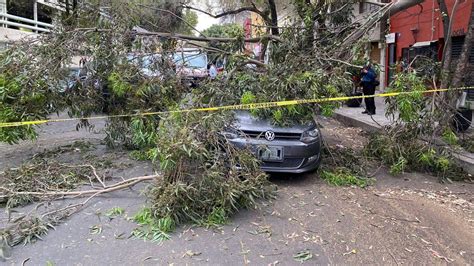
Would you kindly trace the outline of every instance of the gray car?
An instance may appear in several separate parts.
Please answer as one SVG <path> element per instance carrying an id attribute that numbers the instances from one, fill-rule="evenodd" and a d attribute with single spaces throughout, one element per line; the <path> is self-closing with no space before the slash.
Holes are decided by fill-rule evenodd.
<path id="1" fill-rule="evenodd" d="M 232 144 L 239 148 L 250 148 L 262 161 L 261 169 L 267 172 L 294 173 L 301 173 L 315 170 L 319 167 L 321 160 L 321 134 L 316 124 L 313 122 L 303 125 L 294 125 L 290 127 L 280 127 L 272 125 L 269 121 L 253 117 L 248 111 L 238 111 L 234 114 L 236 119 L 231 127 L 225 130 L 224 135 Z"/>

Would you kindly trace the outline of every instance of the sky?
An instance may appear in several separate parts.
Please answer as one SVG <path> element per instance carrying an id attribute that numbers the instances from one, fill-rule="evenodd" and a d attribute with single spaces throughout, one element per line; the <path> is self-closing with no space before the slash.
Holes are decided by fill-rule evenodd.
<path id="1" fill-rule="evenodd" d="M 211 25 L 219 23 L 219 19 L 215 19 L 207 15 L 200 12 L 196 12 L 198 16 L 198 23 L 196 27 L 199 31 L 201 31 L 210 27 Z M 194 0 L 194 6 L 195 6 L 201 9 L 205 10 L 207 9 L 206 4 L 207 1 Z M 209 0 L 210 4 L 215 2 L 214 0 Z"/>
<path id="2" fill-rule="evenodd" d="M 196 27 L 199 31 L 201 31 L 210 27 L 211 25 L 216 24 L 217 24 L 219 20 L 217 19 L 215 19 L 205 14 L 198 12 L 197 11 L 198 17 L 198 23 Z"/>

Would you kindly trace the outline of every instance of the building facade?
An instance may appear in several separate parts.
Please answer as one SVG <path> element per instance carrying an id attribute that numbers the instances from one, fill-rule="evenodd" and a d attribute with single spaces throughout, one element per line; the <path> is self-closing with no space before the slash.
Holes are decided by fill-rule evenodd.
<path id="1" fill-rule="evenodd" d="M 13 43 L 27 37 L 33 37 L 37 34 L 50 31 L 53 27 L 53 14 L 56 12 L 61 10 L 58 0 L 0 0 L 0 49 L 6 47 L 8 44 Z"/>
<path id="2" fill-rule="evenodd" d="M 371 62 L 380 65 L 379 77 L 380 83 L 379 87 L 383 90 L 386 86 L 386 52 L 385 53 L 386 46 L 385 37 L 386 29 L 386 25 L 380 22 L 368 31 L 367 38 L 365 53 L 364 57 L 370 59 Z M 353 9 L 352 13 L 354 22 L 362 23 L 368 19 L 373 13 L 379 10 L 380 6 L 373 4 L 365 2 L 361 2 L 359 3 L 353 4 Z M 391 1 L 381 0 L 377 0 L 377 2 L 382 3 L 386 3 Z"/>
<path id="3" fill-rule="evenodd" d="M 425 0 L 422 4 L 414 6 L 398 13 L 391 17 L 389 21 L 389 33 L 386 39 L 387 47 L 386 51 L 387 57 L 387 65 L 386 70 L 388 74 L 386 78 L 389 83 L 396 70 L 396 66 L 402 62 L 406 64 L 410 63 L 415 57 L 421 55 L 426 56 L 434 60 L 441 61 L 443 52 L 445 40 L 444 38 L 443 15 L 436 0 Z M 455 0 L 446 0 L 449 16 L 454 18 L 451 29 L 452 33 L 452 45 L 451 50 L 453 59 L 456 60 L 460 55 L 473 6 L 473 0 L 459 0 L 454 16 L 452 16 Z M 474 65 L 474 48 L 471 52 L 470 63 Z"/>

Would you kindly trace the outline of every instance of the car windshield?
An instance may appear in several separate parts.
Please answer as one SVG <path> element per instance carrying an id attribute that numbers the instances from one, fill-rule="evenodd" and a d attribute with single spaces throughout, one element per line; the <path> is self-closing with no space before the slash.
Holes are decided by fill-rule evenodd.
<path id="1" fill-rule="evenodd" d="M 148 69 L 148 68 L 152 67 L 155 62 L 159 62 L 160 58 L 161 60 L 161 55 L 155 54 L 153 55 L 127 55 L 127 60 L 132 63 L 144 69 Z"/>
<path id="2" fill-rule="evenodd" d="M 179 52 L 174 54 L 174 61 L 177 65 L 195 68 L 206 68 L 207 66 L 207 58 L 205 54 L 201 53 L 193 53 Z"/>

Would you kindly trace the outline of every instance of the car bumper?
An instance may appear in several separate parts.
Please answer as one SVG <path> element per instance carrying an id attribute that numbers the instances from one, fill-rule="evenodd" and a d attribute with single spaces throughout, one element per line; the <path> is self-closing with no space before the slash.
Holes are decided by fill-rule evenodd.
<path id="1" fill-rule="evenodd" d="M 263 161 L 261 165 L 261 169 L 266 172 L 273 173 L 302 173 L 316 170 L 319 166 L 321 162 L 321 139 L 312 143 L 307 144 L 300 141 L 286 140 L 285 141 L 281 140 L 269 141 L 258 139 L 235 138 L 228 141 L 236 147 L 242 149 L 248 149 L 256 154 L 259 147 L 272 146 L 279 146 L 283 148 L 283 159 L 280 161 Z"/>

